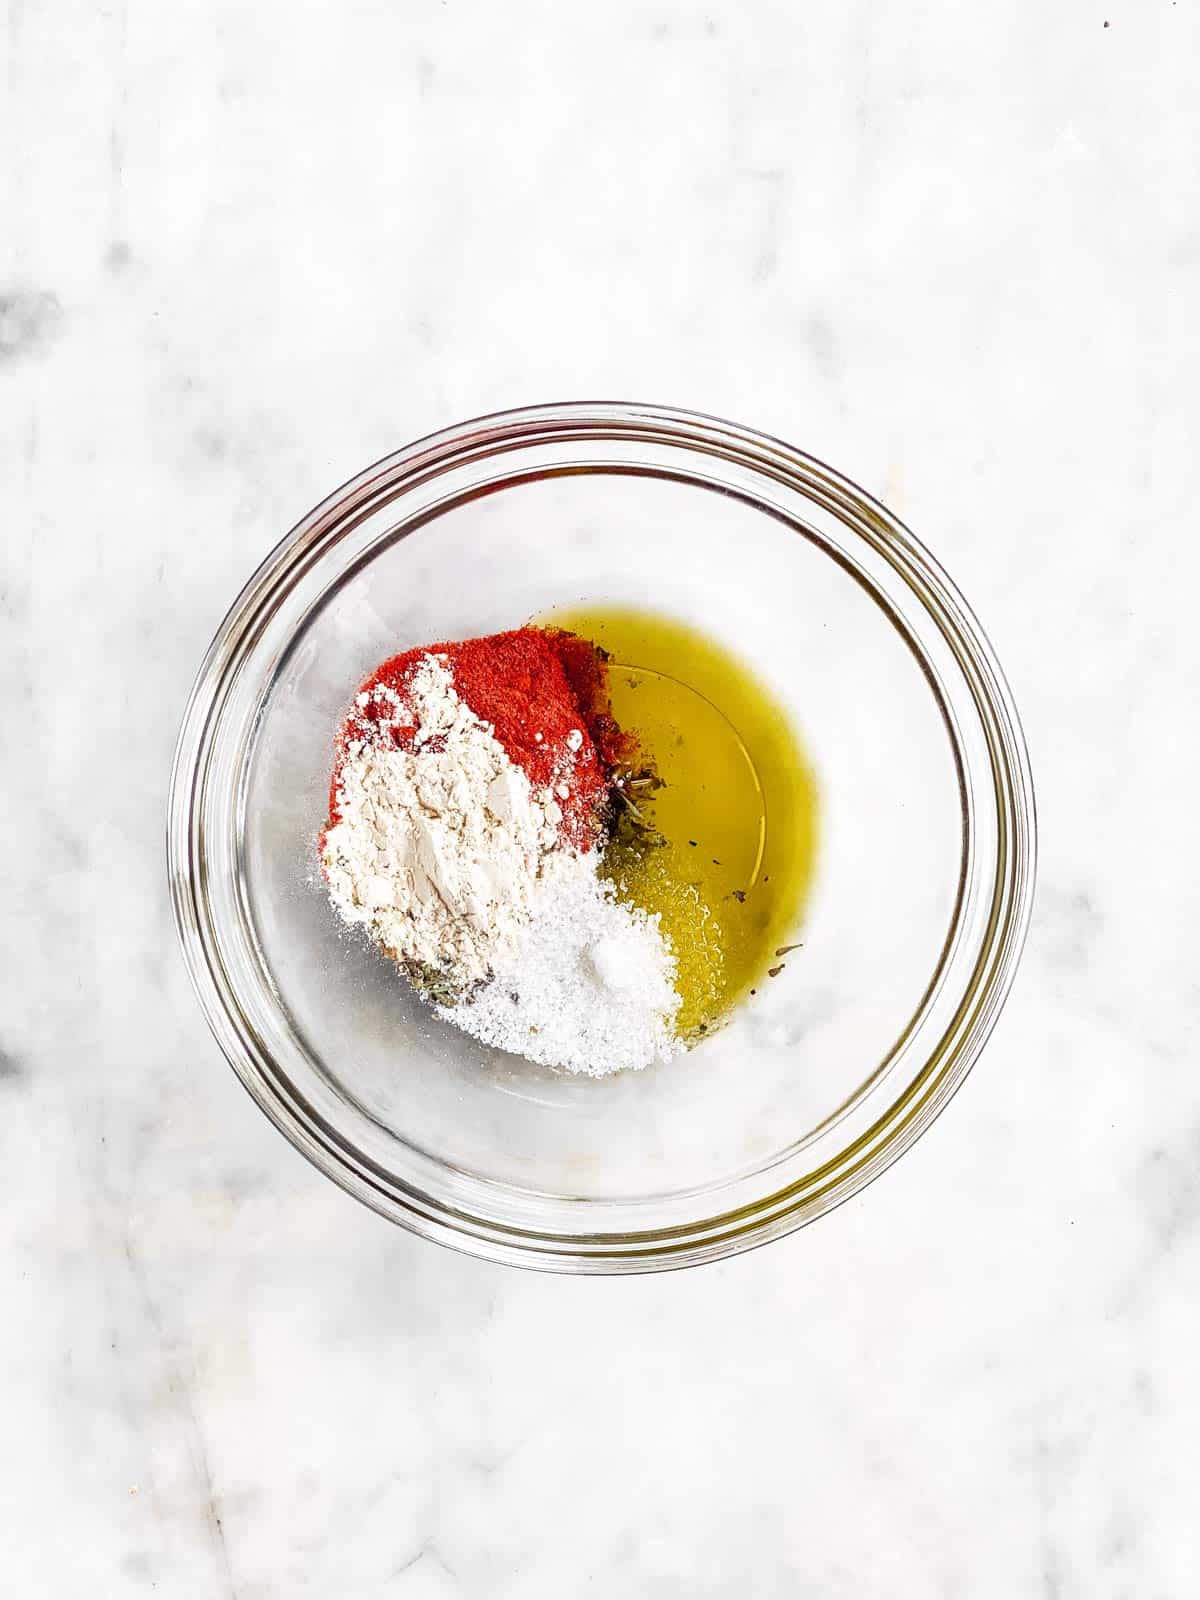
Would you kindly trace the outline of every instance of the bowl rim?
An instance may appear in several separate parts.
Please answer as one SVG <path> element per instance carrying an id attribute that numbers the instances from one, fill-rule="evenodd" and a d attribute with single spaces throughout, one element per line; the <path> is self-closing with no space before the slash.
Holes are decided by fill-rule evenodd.
<path id="1" fill-rule="evenodd" d="M 483 1258 L 545 1270 L 579 1273 L 643 1272 L 692 1265 L 749 1249 L 794 1231 L 857 1194 L 911 1147 L 952 1099 L 986 1043 L 1012 986 L 1031 916 L 1036 870 L 1036 803 L 1026 743 L 1010 690 L 987 635 L 951 579 L 904 523 L 852 480 L 811 455 L 771 435 L 701 412 L 625 402 L 558 402 L 486 414 L 427 435 L 367 466 L 313 508 L 275 545 L 244 585 L 217 629 L 189 694 L 174 755 L 167 809 L 167 865 L 174 916 L 189 975 L 212 1034 L 252 1097 L 295 1147 L 336 1183 L 379 1213 L 427 1238 Z M 987 741 L 999 839 L 986 942 L 954 1016 L 966 1025 L 944 1031 L 933 1052 L 882 1115 L 825 1166 L 757 1201 L 687 1227 L 656 1228 L 621 1235 L 541 1234 L 461 1212 L 389 1174 L 389 1182 L 339 1139 L 298 1092 L 281 1097 L 262 1065 L 263 1042 L 251 1037 L 205 928 L 207 863 L 203 846 L 203 811 L 210 757 L 228 680 L 257 631 L 282 574 L 310 564 L 382 502 L 392 503 L 456 465 L 542 443 L 576 439 L 668 445 L 702 452 L 821 504 L 877 549 L 917 594 L 964 671 Z"/>

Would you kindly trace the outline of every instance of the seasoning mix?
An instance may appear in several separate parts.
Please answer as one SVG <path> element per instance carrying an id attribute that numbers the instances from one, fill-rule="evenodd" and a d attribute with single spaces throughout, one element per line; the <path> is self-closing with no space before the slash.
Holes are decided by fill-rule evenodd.
<path id="1" fill-rule="evenodd" d="M 362 686 L 337 733 L 327 819 L 318 848 L 331 903 L 346 923 L 361 927 L 443 1018 L 488 1044 L 547 1066 L 597 1076 L 665 1060 L 705 1035 L 766 965 L 766 946 L 795 909 L 798 880 L 787 851 L 806 837 L 796 785 L 807 769 L 731 660 L 697 648 L 690 657 L 702 679 L 719 658 L 729 670 L 696 695 L 674 674 L 623 667 L 579 632 L 556 626 L 528 626 L 505 633 L 409 650 L 383 663 Z M 672 643 L 664 662 L 675 672 L 682 633 L 632 634 L 613 613 L 614 641 L 648 659 Z M 788 775 L 770 798 L 785 826 L 769 851 L 756 757 L 764 771 Z M 713 704 L 713 693 L 741 705 L 760 742 L 752 752 Z"/>
<path id="2" fill-rule="evenodd" d="M 682 1048 L 673 1023 L 679 1007 L 674 958 L 655 916 L 622 900 L 599 868 L 634 743 L 616 727 L 608 708 L 602 655 L 568 632 L 529 627 L 480 639 L 409 651 L 384 663 L 361 688 L 339 732 L 320 860 L 333 904 L 347 922 L 361 925 L 445 1018 L 484 1041 L 549 1066 L 598 1075 L 666 1058 Z"/>

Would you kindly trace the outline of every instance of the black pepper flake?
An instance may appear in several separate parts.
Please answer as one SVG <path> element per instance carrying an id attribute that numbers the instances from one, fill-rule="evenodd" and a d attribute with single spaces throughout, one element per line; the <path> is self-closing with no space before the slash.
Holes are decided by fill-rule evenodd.
<path id="1" fill-rule="evenodd" d="M 744 904 L 746 899 L 746 892 L 743 890 L 734 890 L 732 893 L 732 897 L 740 904 Z"/>
<path id="2" fill-rule="evenodd" d="M 758 990 L 751 988 L 749 992 L 750 996 L 755 996 Z"/>
<path id="3" fill-rule="evenodd" d="M 693 840 L 688 841 L 689 846 L 693 847 L 693 848 L 697 846 L 697 841 Z"/>

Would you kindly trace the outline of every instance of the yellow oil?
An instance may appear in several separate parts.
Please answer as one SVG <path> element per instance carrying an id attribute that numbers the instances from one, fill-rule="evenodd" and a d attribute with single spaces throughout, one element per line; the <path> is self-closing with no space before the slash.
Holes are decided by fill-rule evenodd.
<path id="1" fill-rule="evenodd" d="M 604 869 L 632 902 L 657 915 L 674 951 L 682 1003 L 677 1025 L 682 1036 L 693 1041 L 715 1028 L 734 1005 L 760 986 L 786 958 L 782 948 L 793 942 L 813 873 L 819 804 L 811 766 L 785 713 L 744 662 L 687 623 L 647 611 L 599 606 L 559 610 L 541 620 L 577 633 L 609 651 L 613 712 L 620 725 L 636 733 L 663 786 L 636 804 L 662 842 L 654 846 L 612 845 Z"/>

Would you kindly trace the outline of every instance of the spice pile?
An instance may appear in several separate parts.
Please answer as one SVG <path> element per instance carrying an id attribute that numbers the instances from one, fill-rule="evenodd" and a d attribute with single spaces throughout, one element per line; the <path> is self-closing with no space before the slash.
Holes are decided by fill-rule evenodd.
<path id="1" fill-rule="evenodd" d="M 610 714 L 602 654 L 570 633 L 529 627 L 480 639 L 409 651 L 386 662 L 365 682 L 339 731 L 320 860 L 333 904 L 346 922 L 362 926 L 445 1018 L 487 1043 L 549 1066 L 597 1075 L 645 1065 L 678 1052 L 675 958 L 656 917 L 622 900 L 598 868 L 633 748 Z"/>

